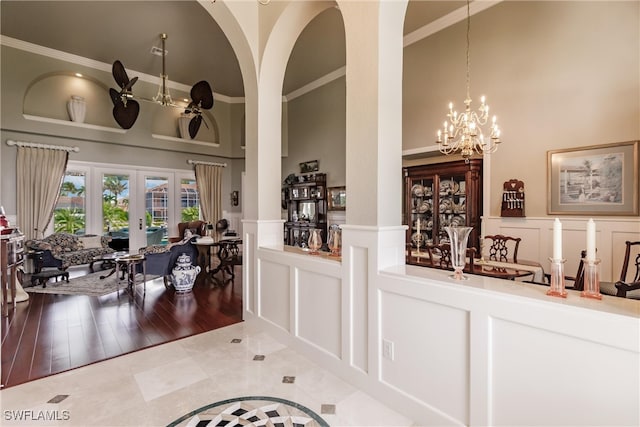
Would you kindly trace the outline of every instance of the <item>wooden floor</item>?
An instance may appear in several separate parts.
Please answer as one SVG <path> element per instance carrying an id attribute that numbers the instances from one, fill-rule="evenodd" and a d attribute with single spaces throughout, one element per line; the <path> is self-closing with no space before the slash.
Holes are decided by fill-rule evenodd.
<path id="1" fill-rule="evenodd" d="M 204 273 L 200 274 L 191 293 L 177 295 L 173 289 L 166 290 L 160 278 L 147 284 L 145 297 L 141 286 L 137 286 L 135 296 L 124 290 L 100 297 L 29 293 L 29 302 L 17 303 L 15 312 L 10 309 L 9 317 L 2 317 L 1 370 L 1 382 L 3 387 L 9 387 L 148 347 L 208 331 L 239 322 L 242 318 L 242 289 L 241 266 L 235 266 L 235 279 L 222 284 L 218 280 L 213 281 Z M 84 271 L 72 271 L 72 277 L 88 273 Z M 216 277 L 222 277 L 219 272 Z"/>

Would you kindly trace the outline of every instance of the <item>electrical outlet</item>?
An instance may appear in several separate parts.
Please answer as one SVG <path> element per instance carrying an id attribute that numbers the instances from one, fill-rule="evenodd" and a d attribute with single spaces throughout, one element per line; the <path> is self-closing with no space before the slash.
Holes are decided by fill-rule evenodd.
<path id="1" fill-rule="evenodd" d="M 382 343 L 382 353 L 383 357 L 392 361 L 394 360 L 394 343 L 391 341 L 387 340 L 383 340 Z"/>

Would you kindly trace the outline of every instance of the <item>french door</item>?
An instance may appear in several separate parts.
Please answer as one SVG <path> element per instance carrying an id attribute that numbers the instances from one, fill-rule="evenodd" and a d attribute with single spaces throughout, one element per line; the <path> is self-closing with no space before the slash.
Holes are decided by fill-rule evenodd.
<path id="1" fill-rule="evenodd" d="M 109 235 L 112 239 L 111 247 L 135 253 L 141 248 L 153 244 L 166 244 L 169 237 L 177 236 L 177 223 L 200 219 L 199 199 L 194 173 L 187 171 L 147 168 L 123 167 L 83 162 L 69 162 L 53 219 L 46 234 L 61 231 L 77 234 L 90 234 Z"/>

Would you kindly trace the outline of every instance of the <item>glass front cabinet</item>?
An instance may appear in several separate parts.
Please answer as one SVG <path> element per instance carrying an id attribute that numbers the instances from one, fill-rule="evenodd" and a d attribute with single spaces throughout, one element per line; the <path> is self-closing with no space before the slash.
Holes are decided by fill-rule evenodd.
<path id="1" fill-rule="evenodd" d="M 468 162 L 460 161 L 408 167 L 404 168 L 405 185 L 403 222 L 408 226 L 406 238 L 407 250 L 426 252 L 427 245 L 433 244 L 448 243 L 449 239 L 444 227 L 449 226 L 473 226 L 469 239 L 469 247 L 475 247 L 479 254 L 479 243 L 482 207 L 482 159 L 473 159 Z M 412 259 L 408 252 L 407 263 Z"/>
<path id="2" fill-rule="evenodd" d="M 320 173 L 295 176 L 292 182 L 285 184 L 282 189 L 282 207 L 287 210 L 287 219 L 284 225 L 284 244 L 306 248 L 311 230 L 319 228 L 323 243 L 327 243 L 327 211 L 326 188 L 326 174 Z"/>

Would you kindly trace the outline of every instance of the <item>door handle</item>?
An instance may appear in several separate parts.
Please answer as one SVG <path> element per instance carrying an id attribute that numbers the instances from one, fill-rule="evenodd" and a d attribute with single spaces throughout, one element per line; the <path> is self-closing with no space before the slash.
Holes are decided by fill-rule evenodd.
<path id="1" fill-rule="evenodd" d="M 141 217 L 139 220 L 139 230 L 142 230 L 143 228 L 143 221 Z"/>

